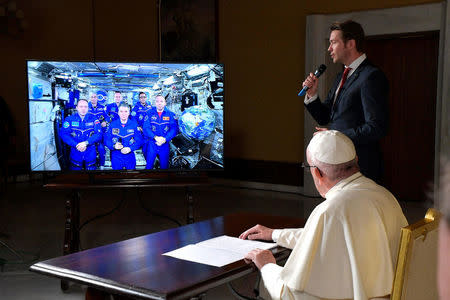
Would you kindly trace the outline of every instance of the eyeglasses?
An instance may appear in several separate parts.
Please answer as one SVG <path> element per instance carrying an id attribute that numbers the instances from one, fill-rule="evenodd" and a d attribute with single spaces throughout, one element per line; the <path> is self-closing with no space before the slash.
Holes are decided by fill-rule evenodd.
<path id="1" fill-rule="evenodd" d="M 317 166 L 309 165 L 307 163 L 303 163 L 301 164 L 302 168 L 306 169 L 309 173 L 310 172 L 312 171 L 309 169 L 314 168 L 318 168 Z"/>

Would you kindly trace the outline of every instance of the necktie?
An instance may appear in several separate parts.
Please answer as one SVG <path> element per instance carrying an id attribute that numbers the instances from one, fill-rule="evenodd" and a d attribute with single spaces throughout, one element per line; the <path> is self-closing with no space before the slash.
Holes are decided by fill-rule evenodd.
<path id="1" fill-rule="evenodd" d="M 343 74 L 338 94 L 339 94 L 341 90 L 347 79 L 348 75 L 348 74 L 351 69 L 350 67 L 346 67 L 343 73 Z"/>
<path id="2" fill-rule="evenodd" d="M 339 89 L 334 99 L 332 107 L 333 109 L 335 104 L 337 98 L 338 98 L 340 92 L 347 79 L 348 75 L 348 74 L 351 69 L 350 67 L 346 67 L 343 73 L 341 82 L 339 88 Z"/>

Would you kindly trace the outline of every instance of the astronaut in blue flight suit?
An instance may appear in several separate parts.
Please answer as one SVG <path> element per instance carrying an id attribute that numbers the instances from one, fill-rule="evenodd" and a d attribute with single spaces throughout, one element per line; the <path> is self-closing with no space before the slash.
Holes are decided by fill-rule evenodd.
<path id="1" fill-rule="evenodd" d="M 119 119 L 112 121 L 109 125 L 104 140 L 105 144 L 111 151 L 111 164 L 113 169 L 116 170 L 127 169 L 125 170 L 135 169 L 136 165 L 136 159 L 134 151 L 141 147 L 143 140 L 141 133 L 138 129 L 138 125 L 136 121 L 129 118 L 130 114 L 130 109 L 129 105 L 125 103 L 120 103 L 118 113 Z"/>
<path id="2" fill-rule="evenodd" d="M 108 118 L 104 106 L 98 103 L 98 97 L 96 93 L 91 93 L 90 98 L 89 106 L 89 110 L 88 114 L 92 114 L 96 119 L 100 121 L 102 137 L 100 141 L 96 144 L 99 157 L 99 164 L 102 168 L 103 167 L 105 163 L 105 156 L 106 152 L 103 140 L 103 137 L 106 131 L 107 125 L 107 120 Z"/>
<path id="3" fill-rule="evenodd" d="M 60 133 L 61 139 L 71 147 L 70 152 L 70 170 L 80 170 L 84 169 L 89 170 L 96 170 L 96 149 L 95 144 L 101 140 L 101 128 L 100 121 L 91 114 L 88 114 L 88 101 L 85 99 L 79 99 L 76 108 L 77 112 L 64 120 Z"/>
<path id="4" fill-rule="evenodd" d="M 136 120 L 137 121 L 139 130 L 143 133 L 143 127 L 145 119 L 152 107 L 150 103 L 147 103 L 147 96 L 145 92 L 140 92 L 139 95 L 139 101 L 133 108 L 131 114 L 132 118 Z M 145 136 L 143 136 L 143 142 L 142 149 L 145 159 L 147 159 L 147 155 L 149 138 Z"/>
<path id="5" fill-rule="evenodd" d="M 158 154 L 160 163 L 160 169 L 167 169 L 169 166 L 169 157 L 170 149 L 169 142 L 177 133 L 177 122 L 175 118 L 175 114 L 166 108 L 166 99 L 162 96 L 158 95 L 155 99 L 155 107 L 149 112 L 144 124 L 144 135 L 150 139 L 148 146 L 147 161 L 146 169 L 153 169 L 155 159 Z"/>
<path id="6" fill-rule="evenodd" d="M 120 91 L 115 91 L 114 94 L 114 103 L 111 103 L 106 106 L 106 113 L 108 117 L 108 123 L 110 123 L 115 120 L 119 119 L 118 111 L 120 103 L 122 102 L 122 95 Z"/>

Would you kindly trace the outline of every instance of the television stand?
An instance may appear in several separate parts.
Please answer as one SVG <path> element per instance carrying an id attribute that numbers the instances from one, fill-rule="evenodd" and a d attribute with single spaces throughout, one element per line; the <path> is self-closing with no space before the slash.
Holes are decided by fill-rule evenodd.
<path id="1" fill-rule="evenodd" d="M 205 172 L 199 172 L 193 173 L 189 172 L 185 173 L 151 173 L 129 172 L 125 172 L 123 173 L 114 173 L 110 174 L 104 173 L 82 173 L 78 174 L 74 173 L 70 174 L 62 174 L 58 175 L 54 178 L 50 179 L 45 183 L 44 187 L 49 188 L 68 189 L 70 188 L 83 189 L 110 188 L 115 187 L 125 188 L 130 187 L 145 187 L 168 186 L 177 187 L 202 185 L 209 184 L 209 178 Z"/>
<path id="2" fill-rule="evenodd" d="M 167 184 L 170 180 L 169 176 L 142 176 L 142 174 L 136 174 L 132 176 L 128 173 L 121 175 L 110 175 L 90 173 L 88 176 L 89 184 L 94 185 L 123 185 L 127 186 L 132 185 L 145 185 L 152 184 L 150 185 L 159 184 Z"/>

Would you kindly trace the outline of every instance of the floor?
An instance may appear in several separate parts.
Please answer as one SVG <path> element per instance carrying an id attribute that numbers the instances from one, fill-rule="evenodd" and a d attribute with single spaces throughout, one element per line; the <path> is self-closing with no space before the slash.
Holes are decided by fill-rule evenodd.
<path id="1" fill-rule="evenodd" d="M 35 262 L 62 255 L 65 216 L 64 201 L 70 195 L 70 191 L 50 190 L 42 187 L 42 180 L 36 179 L 32 182 L 27 181 L 10 183 L 2 191 L 0 197 L 0 258 L 6 259 L 7 263 L 0 272 L 0 299 L 30 299 L 61 300 L 84 299 L 85 287 L 73 283 L 67 292 L 61 292 L 60 283 L 57 279 L 28 272 L 28 266 Z M 187 208 L 184 189 L 157 188 L 141 190 L 131 189 L 117 189 L 113 189 L 82 192 L 80 205 L 81 213 L 81 223 L 98 215 L 107 213 L 116 208 L 113 213 L 102 218 L 94 220 L 84 226 L 81 232 L 81 248 L 86 249 L 178 226 L 171 220 L 149 214 L 138 201 L 139 197 L 145 207 L 176 220 L 182 224 L 186 224 Z M 194 215 L 196 221 L 203 220 L 230 213 L 243 211 L 290 216 L 309 216 L 310 210 L 322 200 L 302 197 L 295 188 L 260 184 L 237 183 L 232 181 L 221 181 L 218 185 L 193 189 L 195 210 Z M 409 222 L 413 222 L 423 217 L 430 203 L 401 203 Z M 234 299 L 228 287 L 224 285 L 207 292 L 205 299 Z M 249 294 L 256 279 L 252 276 L 231 282 L 239 291 Z M 4 242 L 15 251 L 21 258 L 5 247 Z"/>

